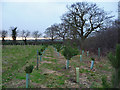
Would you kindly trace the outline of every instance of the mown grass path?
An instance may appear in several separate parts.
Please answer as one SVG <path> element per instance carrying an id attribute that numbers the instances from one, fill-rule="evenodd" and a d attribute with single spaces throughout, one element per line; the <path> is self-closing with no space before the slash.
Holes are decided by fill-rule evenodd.
<path id="1" fill-rule="evenodd" d="M 30 78 L 30 87 L 33 88 L 37 88 L 35 87 L 42 88 L 77 88 L 82 87 L 80 88 L 98 87 L 102 87 L 101 84 L 101 79 L 102 75 L 106 75 L 108 78 L 108 80 L 111 80 L 111 74 L 112 70 L 113 70 L 108 61 L 105 57 L 104 58 L 103 56 L 101 61 L 96 60 L 95 63 L 93 70 L 90 70 L 90 57 L 87 57 L 84 53 L 83 57 L 83 61 L 81 63 L 80 61 L 80 55 L 74 56 L 70 61 L 70 67 L 67 71 L 65 68 L 66 60 L 62 55 L 61 52 L 59 56 L 52 46 L 49 46 L 45 51 L 45 52 L 42 57 L 42 61 L 41 63 L 39 59 L 39 67 L 38 71 L 36 68 L 37 58 L 37 48 L 39 51 L 42 46 L 34 46 L 30 45 L 32 46 L 5 46 L 2 53 L 3 55 L 3 78 L 3 87 L 12 88 L 25 88 L 26 78 L 26 74 L 24 70 L 26 65 L 31 64 L 35 65 L 34 66 L 33 72 L 31 73 Z M 80 68 L 80 74 L 79 83 L 76 83 L 76 79 L 75 70 L 76 66 Z M 92 55 L 93 54 L 89 55 L 92 56 Z"/>

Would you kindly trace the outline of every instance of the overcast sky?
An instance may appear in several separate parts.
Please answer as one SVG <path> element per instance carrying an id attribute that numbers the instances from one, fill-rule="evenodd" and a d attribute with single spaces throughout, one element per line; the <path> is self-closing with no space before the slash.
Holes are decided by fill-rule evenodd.
<path id="1" fill-rule="evenodd" d="M 20 30 L 30 30 L 32 32 L 36 30 L 38 30 L 42 33 L 44 32 L 46 28 L 55 23 L 59 23 L 61 22 L 60 18 L 67 10 L 66 5 L 70 5 L 74 2 L 57 2 L 53 1 L 55 2 L 2 2 L 2 29 L 7 30 L 11 29 L 9 28 L 13 26 L 19 27 L 17 28 Z M 110 12 L 112 11 L 112 15 L 116 15 L 115 16 L 114 20 L 115 19 L 118 17 L 117 12 L 118 7 L 118 3 L 113 1 L 111 2 L 96 2 L 99 7 L 104 9 L 105 11 Z"/>

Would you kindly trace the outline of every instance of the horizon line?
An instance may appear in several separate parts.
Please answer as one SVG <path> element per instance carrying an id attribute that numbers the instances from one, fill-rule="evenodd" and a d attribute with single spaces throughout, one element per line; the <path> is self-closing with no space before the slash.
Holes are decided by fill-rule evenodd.
<path id="1" fill-rule="evenodd" d="M 6 37 L 3 39 L 8 40 L 13 40 L 12 37 Z M 25 38 L 20 37 L 16 37 L 16 40 L 23 40 Z M 30 39 L 34 40 L 36 39 L 32 37 L 28 37 L 25 39 L 30 40 L 32 40 Z M 49 39 L 51 38 L 46 38 L 40 37 L 42 38 L 36 38 L 39 39 Z M 1 40 L 2 40 L 1 36 L 0 39 Z"/>

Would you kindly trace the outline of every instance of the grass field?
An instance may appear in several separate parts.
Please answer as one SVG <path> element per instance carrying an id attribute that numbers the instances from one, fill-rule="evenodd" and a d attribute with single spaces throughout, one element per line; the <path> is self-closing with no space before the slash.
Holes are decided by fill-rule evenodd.
<path id="1" fill-rule="evenodd" d="M 91 60 L 90 61 L 90 56 L 94 56 L 97 57 L 90 52 L 90 54 L 88 58 L 84 53 L 83 58 L 83 59 L 84 60 L 80 61 L 80 54 L 76 56 L 73 57 L 70 61 L 70 65 L 68 70 L 65 69 L 65 66 L 66 60 L 63 55 L 58 56 L 57 53 L 52 46 L 49 46 L 45 51 L 45 52 L 42 57 L 42 61 L 41 63 L 39 59 L 39 67 L 38 71 L 36 68 L 37 58 L 37 48 L 39 51 L 42 46 L 38 45 L 33 45 L 19 46 L 21 45 L 13 46 L 7 46 L 7 45 L 2 48 L 2 87 L 5 88 L 25 88 L 26 82 L 26 74 L 24 70 L 25 68 L 28 64 L 32 64 L 34 67 L 33 71 L 30 75 L 30 88 L 54 88 L 80 88 L 78 87 L 85 88 L 102 88 L 101 81 L 102 76 L 107 76 L 107 79 L 111 85 L 110 79 L 111 80 L 112 73 L 113 69 L 110 64 L 109 59 L 108 61 L 107 57 L 101 57 L 101 60 L 96 60 L 94 65 L 93 70 L 90 70 Z M 80 68 L 79 72 L 80 74 L 79 81 L 81 82 L 77 83 L 76 84 L 76 79 L 75 68 L 78 67 Z"/>

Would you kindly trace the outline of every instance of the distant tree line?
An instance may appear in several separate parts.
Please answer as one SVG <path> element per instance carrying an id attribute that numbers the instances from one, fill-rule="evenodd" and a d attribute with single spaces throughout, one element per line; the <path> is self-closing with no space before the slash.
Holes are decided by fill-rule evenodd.
<path id="1" fill-rule="evenodd" d="M 45 34 L 43 37 L 51 39 L 52 43 L 55 39 L 62 39 L 64 43 L 69 41 L 69 42 L 73 44 L 74 41 L 74 43 L 73 47 L 76 43 L 76 46 L 80 49 L 94 49 L 99 47 L 107 49 L 114 48 L 116 44 L 116 43 L 120 43 L 120 39 L 118 33 L 120 29 L 119 20 L 115 20 L 115 21 L 112 20 L 113 16 L 106 12 L 102 9 L 97 6 L 96 3 L 78 2 L 67 6 L 68 11 L 64 14 L 61 17 L 61 23 L 56 23 L 47 28 L 46 29 L 44 33 Z M 25 44 L 27 44 L 27 39 L 29 36 L 35 38 L 35 42 L 37 42 L 37 39 L 42 36 L 42 35 L 43 34 L 38 31 L 31 32 L 27 30 L 22 30 L 20 35 L 22 38 Z M 17 27 L 13 27 L 9 29 L 12 31 L 11 37 L 12 36 L 14 43 L 16 43 L 16 37 L 18 36 L 18 32 Z M 4 42 L 7 35 L 7 31 L 5 30 L 4 29 L 1 33 L 2 41 Z"/>
<path id="2" fill-rule="evenodd" d="M 61 18 L 62 22 L 58 24 L 56 23 L 47 28 L 45 32 L 47 37 L 51 38 L 52 41 L 57 38 L 62 39 L 63 39 L 64 42 L 69 42 L 73 45 L 71 46 L 76 46 L 80 49 L 92 50 L 97 51 L 97 48 L 102 48 L 103 52 L 108 50 L 115 49 L 117 43 L 120 43 L 120 37 L 119 39 L 120 31 L 120 22 L 119 20 L 115 20 L 111 19 L 115 16 L 111 16 L 110 13 L 105 12 L 104 10 L 98 7 L 95 3 L 80 2 L 76 3 L 75 3 L 69 6 L 67 6 L 68 12 L 64 13 Z"/>
<path id="3" fill-rule="evenodd" d="M 31 32 L 28 30 L 26 30 L 18 31 L 18 27 L 10 27 L 10 30 L 11 34 L 10 34 L 13 40 L 14 44 L 16 43 L 16 39 L 18 36 L 23 38 L 22 39 L 24 42 L 24 44 L 27 44 L 27 39 L 29 36 L 34 37 L 37 42 L 37 39 L 42 36 L 42 33 L 37 30 L 32 32 Z M 2 42 L 3 44 L 5 41 L 5 39 L 8 35 L 8 31 L 6 30 L 2 30 L 0 33 L 1 34 Z M 31 34 L 31 35 L 30 36 L 30 34 Z"/>
<path id="4" fill-rule="evenodd" d="M 98 31 L 100 32 L 96 32 L 95 31 L 94 36 L 92 36 L 86 39 L 85 42 L 84 47 L 89 50 L 94 51 L 94 53 L 97 53 L 97 48 L 101 48 L 101 49 L 103 53 L 103 55 L 106 55 L 108 53 L 106 52 L 113 51 L 115 52 L 116 44 L 119 43 L 120 43 L 120 37 L 119 39 L 120 32 L 119 34 L 120 26 L 120 21 L 119 24 L 117 20 L 117 22 L 115 21 L 111 27 L 110 25 L 110 27 L 103 30 Z M 95 50 L 96 48 L 96 52 Z"/>

